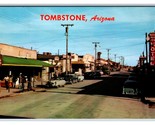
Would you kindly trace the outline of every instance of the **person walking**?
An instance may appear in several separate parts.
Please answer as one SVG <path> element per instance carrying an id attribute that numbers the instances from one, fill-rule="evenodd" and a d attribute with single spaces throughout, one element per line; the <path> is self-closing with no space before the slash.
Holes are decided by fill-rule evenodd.
<path id="1" fill-rule="evenodd" d="M 19 82 L 21 85 L 22 93 L 24 90 L 24 86 L 25 88 L 24 83 L 26 82 L 25 77 L 22 73 L 20 73 L 19 78 Z"/>
<path id="2" fill-rule="evenodd" d="M 22 85 L 22 91 L 24 91 L 24 87 L 26 87 L 24 85 L 26 81 L 26 79 L 24 75 L 22 75 L 22 83 L 21 81 Z"/>
<path id="3" fill-rule="evenodd" d="M 31 82 L 29 80 L 28 83 L 27 89 L 28 91 L 32 90 Z"/>
<path id="4" fill-rule="evenodd" d="M 14 86 L 13 81 L 13 76 L 11 75 L 9 75 L 9 83 L 10 87 L 13 87 Z"/>
<path id="5" fill-rule="evenodd" d="M 19 81 L 19 86 L 18 87 L 19 89 L 22 88 L 22 73 L 20 73 L 19 76 L 19 78 L 17 78 L 17 83 Z M 18 80 L 18 79 L 19 79 L 20 80 Z"/>
<path id="6" fill-rule="evenodd" d="M 8 92 L 10 92 L 10 88 L 9 81 L 9 76 L 6 76 L 5 78 L 4 76 L 6 90 L 8 90 Z"/>

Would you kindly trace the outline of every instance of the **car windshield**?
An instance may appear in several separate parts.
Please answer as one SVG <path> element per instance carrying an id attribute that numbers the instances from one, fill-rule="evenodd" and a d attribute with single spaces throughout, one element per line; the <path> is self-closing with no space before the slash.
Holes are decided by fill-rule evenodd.
<path id="1" fill-rule="evenodd" d="M 129 75 L 128 80 L 137 80 L 136 76 L 130 76 Z"/>

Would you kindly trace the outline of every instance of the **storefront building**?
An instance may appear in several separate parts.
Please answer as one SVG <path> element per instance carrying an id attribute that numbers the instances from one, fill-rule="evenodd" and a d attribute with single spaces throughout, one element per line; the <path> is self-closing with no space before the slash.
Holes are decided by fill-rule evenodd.
<path id="1" fill-rule="evenodd" d="M 29 49 L 13 46 L 1 43 L 0 44 L 0 79 L 2 82 L 5 76 L 13 76 L 14 80 L 15 81 L 18 76 L 19 78 L 19 74 L 21 73 L 26 76 L 27 76 L 29 80 L 31 77 L 35 77 L 35 79 L 43 81 L 48 80 L 46 79 L 41 79 L 43 78 L 42 73 L 44 69 L 44 67 L 50 67 L 53 65 L 40 61 L 41 60 L 37 60 L 37 52 L 38 51 Z"/>

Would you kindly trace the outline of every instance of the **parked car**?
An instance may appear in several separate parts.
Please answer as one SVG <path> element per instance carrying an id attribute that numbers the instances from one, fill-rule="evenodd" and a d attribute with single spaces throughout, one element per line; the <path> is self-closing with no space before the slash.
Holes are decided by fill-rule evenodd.
<path id="1" fill-rule="evenodd" d="M 138 87 L 139 89 L 138 84 L 137 77 L 134 75 L 130 75 L 126 81 L 124 82 L 123 86 L 123 90 L 122 94 L 127 95 L 138 95 L 140 91 L 139 91 Z"/>
<path id="2" fill-rule="evenodd" d="M 96 72 L 99 72 L 102 76 L 104 74 L 102 70 L 96 70 Z"/>
<path id="3" fill-rule="evenodd" d="M 91 78 L 97 79 L 95 78 L 100 78 L 101 77 L 101 73 L 99 72 L 93 72 L 91 76 L 93 77 Z"/>
<path id="4" fill-rule="evenodd" d="M 84 74 L 84 78 L 87 79 L 93 79 L 100 78 L 101 77 L 101 73 L 99 72 L 85 72 Z"/>
<path id="5" fill-rule="evenodd" d="M 86 79 L 90 79 L 92 74 L 92 72 L 85 72 L 84 75 L 85 80 Z"/>
<path id="6" fill-rule="evenodd" d="M 110 69 L 109 69 L 106 67 L 104 67 L 103 70 L 103 74 L 106 75 L 110 75 Z"/>
<path id="7" fill-rule="evenodd" d="M 78 82 L 82 82 L 84 80 L 84 76 L 82 75 L 77 75 L 78 79 Z"/>
<path id="8" fill-rule="evenodd" d="M 129 76 L 128 79 L 129 80 L 137 81 L 137 77 L 135 76 Z"/>
<path id="9" fill-rule="evenodd" d="M 64 78 L 66 82 L 67 83 L 71 83 L 69 84 L 76 83 L 78 82 L 78 76 L 75 74 L 67 74 L 67 76 L 66 74 Z"/>
<path id="10" fill-rule="evenodd" d="M 58 79 L 48 81 L 46 84 L 47 89 L 48 88 L 57 87 L 64 87 L 66 83 L 66 81 L 62 78 L 56 78 Z"/>

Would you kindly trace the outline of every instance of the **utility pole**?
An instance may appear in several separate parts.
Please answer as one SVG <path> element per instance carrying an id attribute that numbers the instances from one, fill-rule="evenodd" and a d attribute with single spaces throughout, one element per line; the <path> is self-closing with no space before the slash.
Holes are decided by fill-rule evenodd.
<path id="1" fill-rule="evenodd" d="M 115 61 L 116 63 L 116 54 L 114 54 Z"/>
<path id="2" fill-rule="evenodd" d="M 124 56 L 122 56 L 123 66 L 124 68 L 124 66 L 125 62 L 124 64 L 125 60 Z"/>
<path id="3" fill-rule="evenodd" d="M 59 48 L 58 50 L 58 57 L 59 55 Z"/>
<path id="4" fill-rule="evenodd" d="M 107 51 L 107 58 L 109 61 L 109 51 L 112 49 L 106 49 Z"/>
<path id="5" fill-rule="evenodd" d="M 95 44 L 95 60 L 94 67 L 94 71 L 96 71 L 96 52 L 97 44 L 99 44 L 99 42 L 93 42 L 91 43 Z"/>
<path id="6" fill-rule="evenodd" d="M 109 70 L 109 65 L 110 67 L 109 62 L 109 51 L 112 49 L 105 49 L 107 50 L 107 54 L 108 64 L 108 68 Z"/>
<path id="7" fill-rule="evenodd" d="M 121 63 L 123 68 L 124 67 L 124 63 L 125 59 L 123 56 L 120 56 L 120 65 Z"/>
<path id="8" fill-rule="evenodd" d="M 67 64 L 68 60 L 68 30 L 70 25 L 71 27 L 75 25 L 73 24 L 61 24 L 61 26 L 65 27 L 66 31 L 66 35 L 65 33 L 66 37 L 66 76 L 68 73 L 68 62 Z"/>
<path id="9" fill-rule="evenodd" d="M 148 43 L 147 39 L 148 35 L 147 37 L 147 32 L 145 35 L 146 39 L 145 43 L 146 47 L 146 62 L 148 65 L 148 50 L 147 41 Z"/>

